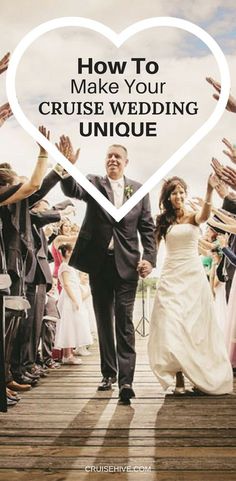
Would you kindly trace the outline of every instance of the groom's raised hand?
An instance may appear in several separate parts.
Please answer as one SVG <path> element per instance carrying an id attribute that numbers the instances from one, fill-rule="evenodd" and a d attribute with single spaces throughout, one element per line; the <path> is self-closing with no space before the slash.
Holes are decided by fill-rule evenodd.
<path id="1" fill-rule="evenodd" d="M 140 260 L 137 267 L 138 274 L 139 272 L 140 277 L 145 278 L 150 274 L 153 268 L 152 264 L 149 261 L 145 260 Z"/>

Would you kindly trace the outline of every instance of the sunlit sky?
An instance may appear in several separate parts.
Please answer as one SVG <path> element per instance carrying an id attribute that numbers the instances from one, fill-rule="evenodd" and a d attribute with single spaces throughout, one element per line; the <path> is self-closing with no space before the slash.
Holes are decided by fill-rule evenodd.
<path id="1" fill-rule="evenodd" d="M 128 41 L 119 51 L 98 35 L 87 30 L 79 31 L 72 28 L 64 28 L 44 35 L 26 52 L 20 64 L 17 76 L 17 92 L 21 106 L 35 125 L 44 123 L 51 131 L 52 141 L 57 141 L 60 134 L 65 133 L 70 135 L 76 147 L 81 146 L 81 154 L 78 166 L 83 173 L 103 173 L 104 158 L 108 145 L 113 142 L 125 144 L 128 149 L 130 162 L 126 172 L 128 177 L 144 182 L 156 169 L 210 114 L 215 106 L 212 89 L 205 81 L 206 76 L 219 77 L 216 62 L 206 46 L 193 36 L 174 28 L 153 29 L 139 34 Z M 157 121 L 158 137 L 154 138 L 86 138 L 79 136 L 78 129 L 79 117 L 40 116 L 37 105 L 44 100 L 102 100 L 106 103 L 112 100 L 109 96 L 69 96 L 69 79 L 78 77 L 76 69 L 77 57 L 107 60 L 117 58 L 129 60 L 133 56 L 145 57 L 149 60 L 156 60 L 160 66 L 159 73 L 155 76 L 144 74 L 135 78 L 141 81 L 166 81 L 165 92 L 156 96 L 133 93 L 130 99 L 123 88 L 115 100 L 126 100 L 151 102 L 155 101 L 162 102 L 169 100 L 184 101 L 197 101 L 199 106 L 198 116 L 151 116 L 147 121 Z M 236 35 L 235 26 L 236 10 L 235 1 L 220 0 L 189 2 L 189 0 L 150 0 L 146 2 L 139 0 L 86 1 L 76 0 L 41 0 L 41 2 L 1 0 L 0 30 L 1 34 L 1 57 L 8 51 L 12 52 L 24 35 L 41 23 L 58 17 L 69 16 L 87 17 L 102 22 L 118 32 L 137 21 L 154 16 L 173 16 L 185 19 L 195 23 L 205 29 L 219 44 L 226 56 L 231 74 L 232 93 L 236 93 Z M 188 182 L 190 195 L 203 195 L 210 170 L 210 158 L 214 156 L 227 163 L 227 159 L 222 152 L 224 146 L 221 141 L 224 136 L 234 143 L 236 116 L 226 111 L 219 123 L 179 164 L 170 174 L 182 176 Z M 35 143 L 13 117 L 1 129 L 0 162 L 9 161 L 20 174 L 30 175 L 38 150 Z M 6 102 L 5 79 L 4 73 L 0 78 L 0 104 Z M 59 186 L 48 195 L 48 199 L 53 203 L 63 199 Z M 157 213 L 158 185 L 150 194 L 153 214 Z M 84 213 L 84 207 L 81 202 L 77 202 L 78 210 L 76 218 L 81 223 Z M 135 116 L 129 117 L 125 115 L 119 120 L 140 122 L 144 117 Z M 111 121 L 118 121 L 107 113 L 104 120 Z M 132 78 L 133 74 L 130 69 L 127 73 L 127 78 Z M 97 80 L 95 75 L 88 80 Z M 215 198 L 215 202 L 219 204 L 219 199 Z"/>

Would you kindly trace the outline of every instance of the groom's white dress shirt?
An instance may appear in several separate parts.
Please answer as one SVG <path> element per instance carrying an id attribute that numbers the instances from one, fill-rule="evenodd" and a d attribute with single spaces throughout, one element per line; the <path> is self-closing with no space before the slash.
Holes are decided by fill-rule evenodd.
<path id="1" fill-rule="evenodd" d="M 114 180 L 109 177 L 108 178 L 113 192 L 114 200 L 114 204 L 116 208 L 120 208 L 123 204 L 124 196 L 124 178 L 123 175 L 120 179 Z M 114 248 L 114 240 L 112 236 L 108 248 L 109 250 L 113 250 Z"/>

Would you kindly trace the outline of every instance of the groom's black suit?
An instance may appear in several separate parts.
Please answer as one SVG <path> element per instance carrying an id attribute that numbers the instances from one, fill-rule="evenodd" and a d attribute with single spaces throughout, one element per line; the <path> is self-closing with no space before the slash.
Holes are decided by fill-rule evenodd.
<path id="1" fill-rule="evenodd" d="M 138 278 L 137 266 L 140 259 L 138 232 L 140 235 L 143 251 L 142 259 L 148 261 L 155 267 L 156 255 L 154 232 L 154 224 L 151 216 L 149 198 L 147 194 L 120 222 L 116 222 L 71 176 L 61 181 L 63 193 L 67 196 L 87 201 L 87 208 L 84 220 L 70 262 L 73 267 L 89 273 L 95 313 L 97 322 L 100 348 L 102 373 L 105 378 L 116 376 L 118 360 L 119 376 L 119 385 L 132 384 L 135 365 L 134 327 L 132 321 L 133 310 Z M 90 175 L 88 177 L 92 184 L 114 204 L 113 192 L 108 177 L 103 177 Z M 124 177 L 124 185 L 132 188 L 134 193 L 141 185 L 137 182 Z M 116 348 L 114 340 L 113 318 L 115 314 Z M 108 250 L 112 236 L 114 243 L 114 250 Z M 128 189 L 124 188 L 124 192 Z"/>

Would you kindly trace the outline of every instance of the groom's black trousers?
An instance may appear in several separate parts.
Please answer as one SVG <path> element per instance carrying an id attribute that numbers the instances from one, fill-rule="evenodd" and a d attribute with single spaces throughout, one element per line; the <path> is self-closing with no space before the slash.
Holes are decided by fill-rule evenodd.
<path id="1" fill-rule="evenodd" d="M 132 320 L 135 297 L 137 285 L 137 280 L 125 280 L 120 277 L 116 268 L 114 255 L 111 253 L 107 253 L 102 270 L 96 275 L 90 273 L 90 284 L 92 293 L 94 309 L 97 323 L 101 362 L 101 370 L 103 377 L 112 377 L 116 376 L 118 366 L 118 380 L 119 386 L 127 383 L 132 384 L 134 374 L 136 357 L 135 348 L 135 332 Z"/>

